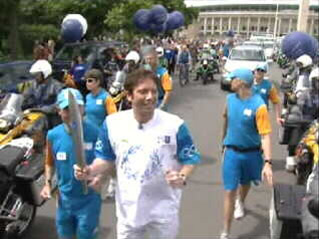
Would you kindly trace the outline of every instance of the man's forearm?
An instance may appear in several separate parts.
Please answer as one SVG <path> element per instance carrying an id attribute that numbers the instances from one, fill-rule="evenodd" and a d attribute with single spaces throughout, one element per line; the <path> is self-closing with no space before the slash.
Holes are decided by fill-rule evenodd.
<path id="1" fill-rule="evenodd" d="M 50 185 L 51 187 L 51 181 L 53 177 L 55 170 L 55 168 L 49 165 L 45 165 L 45 183 Z"/>
<path id="2" fill-rule="evenodd" d="M 171 95 L 171 91 L 166 91 L 164 97 L 162 104 L 167 105 L 169 101 Z"/>
<path id="3" fill-rule="evenodd" d="M 113 176 L 115 173 L 115 167 L 114 163 L 98 158 L 96 158 L 90 166 L 89 164 L 89 173 L 92 177 L 93 176 L 100 174 L 104 174 L 111 175 Z"/>
<path id="4" fill-rule="evenodd" d="M 183 165 L 182 169 L 180 170 L 180 174 L 182 174 L 186 176 L 187 178 L 192 173 L 195 167 L 194 165 Z"/>
<path id="5" fill-rule="evenodd" d="M 276 103 L 278 104 L 274 104 L 275 109 L 276 113 L 276 118 L 278 118 L 276 119 L 281 118 L 281 107 L 280 103 Z"/>
<path id="6" fill-rule="evenodd" d="M 262 147 L 264 155 L 265 160 L 271 160 L 272 158 L 271 145 L 271 141 L 270 134 L 265 134 L 267 135 L 262 135 L 261 137 Z"/>

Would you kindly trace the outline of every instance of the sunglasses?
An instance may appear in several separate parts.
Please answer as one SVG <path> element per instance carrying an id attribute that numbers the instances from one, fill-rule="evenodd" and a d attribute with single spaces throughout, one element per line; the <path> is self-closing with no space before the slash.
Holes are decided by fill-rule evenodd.
<path id="1" fill-rule="evenodd" d="M 265 70 L 259 69 L 256 70 L 259 72 L 265 72 Z"/>
<path id="2" fill-rule="evenodd" d="M 86 83 L 92 83 L 96 81 L 96 79 L 94 78 L 88 78 L 87 80 L 86 78 Z"/>

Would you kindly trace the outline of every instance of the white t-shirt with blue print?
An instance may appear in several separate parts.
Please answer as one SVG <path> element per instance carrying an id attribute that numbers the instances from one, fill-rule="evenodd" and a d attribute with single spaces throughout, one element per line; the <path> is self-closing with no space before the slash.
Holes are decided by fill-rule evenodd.
<path id="1" fill-rule="evenodd" d="M 176 116 L 157 109 L 152 119 L 141 127 L 134 117 L 132 109 L 108 116 L 103 124 L 96 146 L 96 157 L 114 162 L 116 166 L 118 183 L 116 195 L 117 215 L 119 221 L 127 225 L 134 226 L 142 226 L 152 221 L 165 222 L 178 213 L 182 193 L 180 189 L 173 188 L 166 183 L 165 176 L 166 170 L 180 170 L 183 164 L 198 164 L 200 160 L 199 152 L 194 145 L 188 129 L 183 120 Z"/>

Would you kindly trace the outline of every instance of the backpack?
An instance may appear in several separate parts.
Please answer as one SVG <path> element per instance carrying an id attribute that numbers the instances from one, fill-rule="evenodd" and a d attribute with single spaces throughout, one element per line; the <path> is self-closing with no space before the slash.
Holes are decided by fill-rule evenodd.
<path id="1" fill-rule="evenodd" d="M 186 64 L 189 62 L 189 52 L 185 52 L 183 51 L 180 56 L 179 63 Z"/>

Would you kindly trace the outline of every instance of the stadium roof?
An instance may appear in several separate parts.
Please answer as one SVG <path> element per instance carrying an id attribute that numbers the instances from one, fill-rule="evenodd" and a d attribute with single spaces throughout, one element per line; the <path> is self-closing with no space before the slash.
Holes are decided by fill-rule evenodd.
<path id="1" fill-rule="evenodd" d="M 217 6 L 224 5 L 222 6 L 233 5 L 278 5 L 276 4 L 283 5 L 292 5 L 296 6 L 300 4 L 300 0 L 266 0 L 268 1 L 262 0 L 245 0 L 241 1 L 235 0 L 186 0 L 184 1 L 187 7 L 198 7 L 213 6 Z M 319 1 L 317 0 L 309 0 L 310 4 L 310 6 L 315 6 L 319 7 Z"/>

